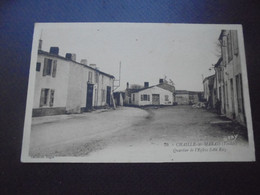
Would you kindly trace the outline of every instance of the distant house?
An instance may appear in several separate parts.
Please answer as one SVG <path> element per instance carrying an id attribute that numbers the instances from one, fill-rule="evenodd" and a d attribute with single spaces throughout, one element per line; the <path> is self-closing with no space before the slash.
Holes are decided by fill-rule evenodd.
<path id="1" fill-rule="evenodd" d="M 216 92 L 214 91 L 215 75 L 216 74 L 209 76 L 204 79 L 203 81 L 204 97 L 208 104 L 208 107 L 213 108 L 215 107 L 216 100 L 215 96 L 216 98 Z"/>
<path id="2" fill-rule="evenodd" d="M 202 92 L 194 91 L 180 90 L 176 90 L 175 95 L 175 99 L 177 104 L 180 105 L 194 104 L 199 102 L 202 101 Z"/>
<path id="3" fill-rule="evenodd" d="M 111 103 L 111 96 L 113 88 L 114 76 L 110 75 L 99 70 L 93 65 L 87 65 L 83 59 L 82 63 L 76 62 L 76 55 L 74 54 L 67 53 L 65 57 L 59 55 L 59 47 L 51 47 L 49 52 L 38 50 L 37 63 L 35 66 L 36 73 L 34 94 L 33 111 L 32 115 L 35 116 L 51 115 L 69 113 L 79 113 L 83 111 L 91 109 L 94 107 L 100 107 L 112 104 Z"/>
<path id="4" fill-rule="evenodd" d="M 132 105 L 142 106 L 149 105 L 172 105 L 173 103 L 173 96 L 171 91 L 167 90 L 157 86 L 152 86 L 150 87 L 145 88 L 141 89 L 138 89 L 131 93 L 131 101 Z"/>
<path id="5" fill-rule="evenodd" d="M 142 86 L 141 89 L 139 85 L 133 85 L 136 86 L 135 88 L 129 88 L 129 83 L 127 83 L 127 88 L 125 91 L 125 96 L 124 103 L 126 104 L 143 106 L 144 105 L 172 105 L 175 100 L 175 87 L 167 82 L 167 81 L 163 79 L 159 79 L 159 84 L 149 87 L 149 82 L 144 82 L 143 88 Z"/>
<path id="6" fill-rule="evenodd" d="M 175 100 L 178 105 L 185 105 L 189 104 L 189 92 L 186 90 L 176 90 L 175 95 Z"/>

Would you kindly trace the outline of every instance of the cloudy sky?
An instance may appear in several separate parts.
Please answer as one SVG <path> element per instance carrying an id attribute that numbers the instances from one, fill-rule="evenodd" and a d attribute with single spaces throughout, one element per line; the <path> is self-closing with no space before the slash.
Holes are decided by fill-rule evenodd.
<path id="1" fill-rule="evenodd" d="M 49 51 L 50 46 L 55 46 L 59 47 L 59 54 L 64 57 L 66 53 L 75 53 L 78 63 L 82 59 L 87 59 L 88 64 L 96 64 L 100 70 L 113 75 L 118 79 L 119 73 L 119 64 L 121 60 L 121 84 L 120 91 L 126 88 L 126 82 L 143 85 L 145 81 L 149 82 L 150 86 L 157 84 L 160 78 L 164 78 L 165 76 L 173 81 L 177 90 L 203 90 L 202 81 L 202 75 L 205 77 L 214 74 L 214 70 L 209 71 L 210 66 L 218 61 L 216 43 L 223 27 L 218 25 L 173 24 L 121 23 L 60 23 L 39 23 L 36 26 L 34 39 L 38 40 L 40 35 L 43 41 L 42 50 Z"/>

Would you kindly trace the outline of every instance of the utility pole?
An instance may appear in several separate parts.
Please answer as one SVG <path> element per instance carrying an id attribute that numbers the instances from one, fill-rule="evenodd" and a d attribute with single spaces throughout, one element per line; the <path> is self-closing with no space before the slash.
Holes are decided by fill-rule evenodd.
<path id="1" fill-rule="evenodd" d="M 120 60 L 119 67 L 119 79 L 113 81 L 118 82 L 118 83 L 116 86 L 114 83 L 114 91 L 118 88 L 120 87 L 121 77 L 121 62 Z"/>
<path id="2" fill-rule="evenodd" d="M 118 80 L 114 80 L 114 89 L 112 91 L 112 100 L 114 108 L 115 109 L 116 109 L 115 100 L 113 94 L 113 93 L 116 89 L 120 87 L 121 75 L 121 62 L 120 60 L 119 69 L 119 79 Z M 115 85 L 115 82 L 118 82 L 118 85 Z"/>

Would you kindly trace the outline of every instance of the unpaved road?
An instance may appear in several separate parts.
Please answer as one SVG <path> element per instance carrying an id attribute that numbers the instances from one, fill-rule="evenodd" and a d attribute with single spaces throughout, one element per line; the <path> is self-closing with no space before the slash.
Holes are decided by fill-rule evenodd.
<path id="1" fill-rule="evenodd" d="M 204 142 L 202 141 L 213 142 L 220 142 L 230 137 L 235 137 L 237 143 L 242 146 L 247 145 L 246 129 L 232 123 L 228 123 L 212 124 L 212 122 L 225 120 L 215 114 L 203 109 L 194 109 L 189 106 L 172 106 L 170 107 L 141 109 L 135 108 L 128 108 L 124 107 L 119 109 L 106 112 L 91 113 L 76 115 L 67 120 L 60 120 L 51 122 L 32 125 L 30 152 L 31 157 L 45 157 L 70 156 L 83 156 L 92 161 L 100 161 L 115 162 L 120 161 L 124 162 L 147 161 L 156 161 L 159 159 L 163 161 L 174 160 L 172 149 L 174 145 L 183 143 Z M 184 149 L 180 147 L 176 149 Z"/>

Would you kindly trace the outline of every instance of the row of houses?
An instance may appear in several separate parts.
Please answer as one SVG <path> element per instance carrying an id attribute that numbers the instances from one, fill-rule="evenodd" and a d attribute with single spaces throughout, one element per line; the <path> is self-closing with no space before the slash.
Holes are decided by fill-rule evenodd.
<path id="1" fill-rule="evenodd" d="M 49 52 L 41 50 L 41 44 L 39 44 L 37 63 L 35 67 L 36 72 L 33 109 L 33 116 L 51 115 L 69 113 L 80 113 L 96 107 L 103 107 L 111 104 L 114 81 L 114 76 L 101 71 L 93 64 L 88 65 L 87 60 L 83 59 L 80 63 L 76 61 L 76 54 L 67 53 L 64 57 L 59 54 L 59 47 L 51 47 Z"/>
<path id="2" fill-rule="evenodd" d="M 244 108 L 243 88 L 242 81 L 241 63 L 238 42 L 238 36 L 236 30 L 222 30 L 218 40 L 219 40 L 221 49 L 221 56 L 217 62 L 214 66 L 215 74 L 208 77 L 203 80 L 204 92 L 204 96 L 208 102 L 209 106 L 218 110 L 220 114 L 224 115 L 229 118 L 237 121 L 243 125 L 246 125 L 246 118 Z"/>

